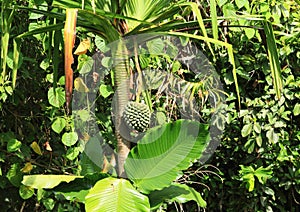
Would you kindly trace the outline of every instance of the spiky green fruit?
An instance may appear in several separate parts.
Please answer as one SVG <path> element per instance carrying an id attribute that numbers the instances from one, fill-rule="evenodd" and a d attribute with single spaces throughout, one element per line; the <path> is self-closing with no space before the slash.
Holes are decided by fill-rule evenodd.
<path id="1" fill-rule="evenodd" d="M 125 122 L 128 126 L 129 127 L 140 132 L 144 132 L 148 127 L 149 126 L 150 118 L 151 113 L 147 105 L 143 104 L 144 103 L 132 102 L 128 102 L 124 110 L 123 117 L 125 121 Z"/>

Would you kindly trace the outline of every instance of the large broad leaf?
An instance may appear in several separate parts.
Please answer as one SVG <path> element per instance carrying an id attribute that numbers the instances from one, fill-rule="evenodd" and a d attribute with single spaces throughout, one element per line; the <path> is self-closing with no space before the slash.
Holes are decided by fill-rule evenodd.
<path id="1" fill-rule="evenodd" d="M 68 183 L 63 182 L 54 188 L 54 192 L 57 194 L 60 194 L 64 196 L 67 200 L 80 202 L 84 203 L 85 202 L 85 198 L 91 188 L 95 183 L 101 179 L 108 177 L 108 174 L 97 172 L 99 173 L 95 173 L 87 175 L 83 178 L 78 178 Z"/>
<path id="2" fill-rule="evenodd" d="M 77 178 L 83 178 L 83 176 L 78 176 L 60 175 L 27 175 L 29 176 L 24 176 L 22 183 L 24 185 L 29 186 L 33 188 L 39 189 L 44 188 L 49 189 L 53 188 L 58 185 L 62 182 L 67 182 L 67 183 L 76 179 Z"/>
<path id="3" fill-rule="evenodd" d="M 127 175 L 144 194 L 154 190 L 159 190 L 170 185 L 174 180 L 182 174 L 181 170 L 184 170 L 191 166 L 193 162 L 201 157 L 203 151 L 209 142 L 208 126 L 195 121 L 183 120 L 179 120 L 173 123 L 169 123 L 149 130 L 146 134 L 138 143 L 136 147 L 132 149 L 127 159 L 126 158 L 125 168 Z"/>
<path id="4" fill-rule="evenodd" d="M 86 201 L 85 206 L 86 211 L 94 211 L 109 212 L 113 211 L 128 212 L 135 212 L 150 211 L 150 205 L 147 197 L 138 192 L 130 183 L 128 180 L 122 179 L 118 179 L 109 177 L 99 181 L 94 186 L 86 197 Z"/>
<path id="5" fill-rule="evenodd" d="M 171 202 L 175 201 L 179 203 L 185 203 L 189 201 L 196 201 L 199 206 L 202 207 L 206 207 L 206 202 L 202 199 L 201 194 L 192 188 L 184 184 L 179 184 L 175 183 L 170 186 L 159 191 L 155 191 L 150 193 L 149 198 L 152 211 L 153 210 L 157 208 L 161 205 L 166 201 L 170 201 Z"/>

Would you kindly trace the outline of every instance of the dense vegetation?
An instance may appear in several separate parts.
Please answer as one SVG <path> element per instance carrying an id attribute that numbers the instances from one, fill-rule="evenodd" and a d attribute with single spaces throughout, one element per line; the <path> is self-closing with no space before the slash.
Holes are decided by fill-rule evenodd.
<path id="1" fill-rule="evenodd" d="M 300 6 L 298 1 L 268 1 L 226 0 L 194 1 L 132 0 L 128 1 L 14 0 L 2 0 L 1 6 L 0 133 L 0 211 L 88 211 L 92 210 L 107 211 L 210 211 L 300 211 L 300 80 Z M 68 64 L 74 71 L 74 80 L 66 71 L 66 52 L 68 40 L 66 21 L 77 21 L 73 64 Z M 71 89 L 74 95 L 71 101 L 64 95 Z M 72 15 L 77 14 L 75 19 L 66 19 Z M 75 88 L 69 84 L 70 78 Z"/>

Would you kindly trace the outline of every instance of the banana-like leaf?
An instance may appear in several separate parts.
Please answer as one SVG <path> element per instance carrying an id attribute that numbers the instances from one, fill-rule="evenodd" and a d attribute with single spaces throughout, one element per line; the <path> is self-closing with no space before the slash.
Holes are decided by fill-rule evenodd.
<path id="1" fill-rule="evenodd" d="M 83 176 L 79 176 L 61 175 L 27 175 L 29 176 L 24 176 L 22 183 L 24 185 L 29 186 L 33 188 L 39 189 L 46 188 L 44 189 L 49 189 L 53 188 L 58 185 L 62 182 L 66 182 L 69 183 L 69 182 L 74 180 L 77 178 L 83 178 Z"/>
<path id="2" fill-rule="evenodd" d="M 143 193 L 149 193 L 154 190 L 159 190 L 164 188 L 170 186 L 172 182 L 182 174 L 181 171 L 186 169 L 191 166 L 193 162 L 200 158 L 202 154 L 209 142 L 209 137 L 208 126 L 195 121 L 185 120 L 178 120 L 178 121 L 153 128 L 147 131 L 145 135 L 131 151 L 126 160 L 125 165 L 126 174 Z"/>
<path id="3" fill-rule="evenodd" d="M 128 180 L 124 179 L 119 179 L 110 177 L 102 180 L 98 181 L 95 185 L 89 192 L 85 200 L 85 207 L 86 211 L 93 211 L 110 212 L 114 211 L 127 212 L 133 212 L 150 211 L 150 206 L 148 198 L 142 194 L 137 191 L 131 184 Z"/>
<path id="4" fill-rule="evenodd" d="M 156 209 L 160 206 L 166 201 L 171 202 L 175 201 L 179 203 L 185 203 L 189 201 L 196 201 L 199 207 L 206 207 L 206 203 L 201 196 L 201 194 L 194 189 L 185 184 L 181 184 L 175 183 L 170 186 L 161 190 L 157 191 L 154 191 L 149 194 L 149 198 L 151 207 L 152 210 Z"/>

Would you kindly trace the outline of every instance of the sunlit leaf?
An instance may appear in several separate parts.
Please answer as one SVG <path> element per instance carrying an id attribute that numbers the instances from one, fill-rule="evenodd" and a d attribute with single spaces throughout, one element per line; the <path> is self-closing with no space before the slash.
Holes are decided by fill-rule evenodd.
<path id="1" fill-rule="evenodd" d="M 32 142 L 33 143 L 29 146 L 33 149 L 33 151 L 39 155 L 42 155 L 43 154 L 40 147 L 36 141 Z"/>
<path id="2" fill-rule="evenodd" d="M 298 103 L 296 103 L 295 107 L 294 105 L 293 113 L 296 117 L 297 116 L 300 114 L 300 104 Z"/>
<path id="3" fill-rule="evenodd" d="M 20 169 L 20 165 L 17 163 L 13 164 L 12 164 L 8 172 L 7 172 L 6 176 L 12 185 L 17 186 L 15 187 L 19 187 L 21 184 L 22 179 L 23 175 L 23 174 Z"/>
<path id="4" fill-rule="evenodd" d="M 48 211 L 52 211 L 55 205 L 55 201 L 51 198 L 44 198 L 46 199 L 42 199 L 42 202 L 45 207 Z"/>
<path id="5" fill-rule="evenodd" d="M 27 162 L 23 168 L 20 170 L 24 173 L 27 173 L 31 171 L 33 169 L 33 165 L 29 162 Z"/>
<path id="6" fill-rule="evenodd" d="M 65 119 L 61 117 L 57 117 L 55 121 L 52 123 L 51 128 L 52 128 L 54 132 L 58 133 L 58 134 L 62 132 L 62 131 L 65 127 L 66 125 L 66 121 Z"/>
<path id="7" fill-rule="evenodd" d="M 93 61 L 92 57 L 88 57 L 90 56 L 86 57 L 86 60 L 81 62 L 82 63 L 78 65 L 82 67 L 80 68 L 79 72 L 80 74 L 84 74 L 89 73 L 92 69 L 94 63 L 94 59 Z"/>
<path id="8" fill-rule="evenodd" d="M 84 82 L 82 78 L 78 77 L 74 80 L 74 87 L 76 91 L 80 92 L 85 93 L 89 92 L 89 90 L 87 86 Z"/>
<path id="9" fill-rule="evenodd" d="M 244 125 L 241 131 L 241 135 L 244 137 L 248 136 L 252 131 L 253 125 L 254 124 L 250 123 L 245 125 Z"/>
<path id="10" fill-rule="evenodd" d="M 50 88 L 48 92 L 48 100 L 51 105 L 57 107 L 61 107 L 65 102 L 65 93 L 63 88 L 59 87 L 54 90 L 53 88 Z"/>
<path id="11" fill-rule="evenodd" d="M 126 158 L 125 168 L 127 175 L 143 193 L 149 193 L 154 190 L 158 190 L 171 185 L 172 181 L 181 175 L 181 171 L 190 167 L 195 160 L 200 158 L 206 146 L 209 142 L 209 134 L 207 129 L 207 125 L 203 125 L 197 122 L 185 120 L 178 120 L 178 121 L 153 128 L 147 131 L 146 134 L 131 151 L 127 159 Z"/>
<path id="12" fill-rule="evenodd" d="M 206 207 L 206 203 L 201 196 L 201 194 L 192 188 L 185 184 L 181 184 L 175 183 L 170 186 L 161 190 L 151 192 L 149 196 L 151 208 L 152 210 L 157 208 L 165 202 L 171 202 L 175 201 L 179 203 L 185 203 L 192 200 L 197 202 L 198 206 L 202 207 Z"/>
<path id="13" fill-rule="evenodd" d="M 72 147 L 68 149 L 66 153 L 66 158 L 70 160 L 74 160 L 79 154 L 80 152 L 78 147 Z"/>
<path id="14" fill-rule="evenodd" d="M 104 53 L 108 51 L 109 49 L 109 47 L 107 47 L 105 40 L 99 36 L 96 36 L 95 39 L 95 44 L 98 49 L 102 52 Z"/>
<path id="15" fill-rule="evenodd" d="M 245 33 L 247 37 L 249 40 L 253 38 L 255 34 L 255 29 L 251 28 L 245 28 L 244 31 L 245 29 Z"/>
<path id="16" fill-rule="evenodd" d="M 152 40 L 147 42 L 147 44 L 146 44 L 148 48 L 148 50 L 150 54 L 159 55 L 163 53 L 164 52 L 163 50 L 165 45 L 164 44 L 163 40 L 161 39 L 154 39 Z"/>
<path id="17" fill-rule="evenodd" d="M 266 136 L 267 137 L 270 144 L 273 144 L 278 142 L 279 141 L 279 137 L 277 133 L 275 133 L 274 128 L 271 128 L 271 129 L 267 131 Z"/>
<path id="18" fill-rule="evenodd" d="M 12 139 L 10 139 L 7 144 L 7 151 L 10 152 L 14 152 L 20 149 L 20 148 L 22 144 L 21 142 L 14 138 Z"/>
<path id="19" fill-rule="evenodd" d="M 71 146 L 75 144 L 77 142 L 78 138 L 78 136 L 76 132 L 67 132 L 63 134 L 62 139 L 63 144 L 67 146 Z"/>
<path id="20" fill-rule="evenodd" d="M 20 195 L 22 199 L 27 199 L 31 198 L 34 194 L 34 189 L 30 187 L 24 185 L 20 185 L 19 192 Z"/>
<path id="21" fill-rule="evenodd" d="M 86 54 L 87 51 L 90 47 L 90 39 L 85 39 L 83 40 L 82 40 L 77 48 L 74 53 L 76 55 Z"/>
<path id="22" fill-rule="evenodd" d="M 83 178 L 83 176 L 79 176 L 61 175 L 25 175 L 23 179 L 22 184 L 36 189 L 40 189 L 44 188 L 45 189 L 49 189 L 53 188 L 58 185 L 62 182 L 70 182 L 76 179 L 77 178 Z"/>
<path id="23" fill-rule="evenodd" d="M 100 86 L 100 94 L 105 98 L 106 98 L 112 94 L 114 93 L 113 89 L 110 85 L 106 85 L 102 84 Z"/>
<path id="24" fill-rule="evenodd" d="M 86 211 L 124 211 L 133 212 L 148 211 L 150 212 L 150 206 L 148 198 L 144 195 L 140 193 L 133 187 L 129 181 L 125 179 L 121 179 L 113 178 L 109 177 L 104 179 L 97 182 L 92 189 L 90 189 L 89 193 L 86 197 L 85 207 Z"/>

